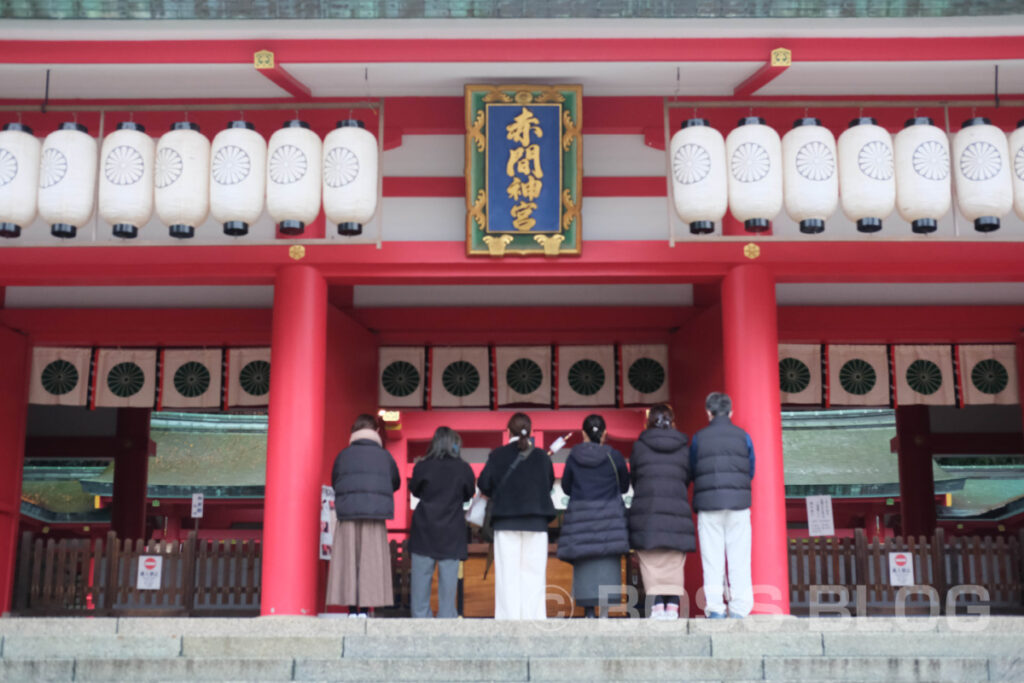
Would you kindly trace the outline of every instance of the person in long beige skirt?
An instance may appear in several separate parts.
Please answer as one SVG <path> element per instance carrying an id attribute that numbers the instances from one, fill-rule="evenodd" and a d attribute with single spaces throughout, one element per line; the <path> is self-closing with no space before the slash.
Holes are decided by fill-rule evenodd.
<path id="1" fill-rule="evenodd" d="M 376 418 L 370 415 L 359 415 L 352 427 L 349 446 L 340 452 L 335 461 L 332 473 L 332 480 L 335 493 L 335 508 L 339 523 L 336 527 L 328 577 L 327 604 L 349 606 L 350 616 L 367 616 L 368 608 L 394 605 L 392 574 L 387 537 L 386 520 L 394 517 L 394 492 L 399 488 L 400 480 L 397 465 L 389 452 L 383 448 Z"/>

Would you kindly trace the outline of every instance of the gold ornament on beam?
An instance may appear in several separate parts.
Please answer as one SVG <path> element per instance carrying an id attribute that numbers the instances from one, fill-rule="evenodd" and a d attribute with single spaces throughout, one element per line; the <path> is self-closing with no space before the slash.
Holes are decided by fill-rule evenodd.
<path id="1" fill-rule="evenodd" d="M 743 249 L 743 255 L 747 258 L 753 260 L 759 258 L 761 250 L 758 244 L 752 242 L 746 244 Z"/>
<path id="2" fill-rule="evenodd" d="M 306 256 L 306 249 L 304 245 L 292 245 L 289 249 L 289 257 L 296 261 L 301 260 Z"/>
<path id="3" fill-rule="evenodd" d="M 481 239 L 487 245 L 490 255 L 496 257 L 503 257 L 507 247 L 515 238 L 511 235 L 504 235 L 499 237 L 491 236 L 486 236 Z"/>
<path id="4" fill-rule="evenodd" d="M 485 114 L 483 110 L 478 110 L 472 126 L 468 132 L 471 137 L 479 152 L 484 152 L 486 149 L 486 139 L 482 132 L 485 122 Z"/>
<path id="5" fill-rule="evenodd" d="M 772 49 L 770 63 L 772 67 L 787 67 L 792 65 L 792 54 L 790 50 L 785 48 L 781 48 Z"/>
<path id="6" fill-rule="evenodd" d="M 486 190 L 480 189 L 477 194 L 475 201 L 472 206 L 468 207 L 472 219 L 476 222 L 480 229 L 485 231 L 487 226 L 487 219 L 483 211 L 486 205 Z"/>
<path id="7" fill-rule="evenodd" d="M 543 247 L 545 257 L 546 256 L 558 256 L 560 247 L 565 238 L 563 234 L 557 234 L 549 237 L 544 235 L 535 235 L 534 239 Z"/>
<path id="8" fill-rule="evenodd" d="M 563 111 L 563 126 L 564 132 L 562 138 L 562 146 L 564 151 L 568 152 L 574 140 L 578 138 L 580 134 L 578 128 L 573 120 L 569 110 Z"/>
<path id="9" fill-rule="evenodd" d="M 261 50 L 254 53 L 254 67 L 259 70 L 275 68 L 275 56 L 273 52 L 269 50 Z"/>
<path id="10" fill-rule="evenodd" d="M 571 189 L 565 188 L 562 194 L 562 203 L 564 210 L 561 223 L 561 229 L 566 232 L 571 228 L 573 221 L 579 218 L 579 207 L 573 202 L 572 198 Z"/>
<path id="11" fill-rule="evenodd" d="M 511 97 L 504 92 L 495 88 L 486 94 L 483 98 L 483 102 L 488 103 L 498 102 L 503 103 L 510 103 L 513 101 Z"/>

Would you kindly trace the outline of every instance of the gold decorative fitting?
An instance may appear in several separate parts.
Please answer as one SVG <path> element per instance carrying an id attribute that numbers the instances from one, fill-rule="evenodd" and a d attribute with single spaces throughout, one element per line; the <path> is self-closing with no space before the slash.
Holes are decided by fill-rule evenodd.
<path id="1" fill-rule="evenodd" d="M 579 130 L 573 120 L 569 111 L 565 110 L 563 113 L 563 124 L 564 132 L 562 138 L 562 146 L 564 151 L 569 151 L 574 140 L 578 139 L 579 135 Z"/>
<path id="2" fill-rule="evenodd" d="M 770 62 L 772 67 L 789 67 L 792 63 L 792 54 L 790 50 L 785 48 L 777 48 L 771 51 L 771 58 Z"/>
<path id="3" fill-rule="evenodd" d="M 511 97 L 501 90 L 493 89 L 483 97 L 483 102 L 488 103 L 498 102 L 505 103 L 509 103 L 513 101 Z"/>
<path id="4" fill-rule="evenodd" d="M 254 65 L 256 69 L 273 69 L 275 66 L 275 57 L 273 52 L 269 50 L 261 50 L 254 53 Z"/>
<path id="5" fill-rule="evenodd" d="M 529 104 L 534 101 L 534 97 L 532 93 L 528 91 L 522 90 L 516 92 L 514 99 L 516 103 L 521 104 Z"/>
<path id="6" fill-rule="evenodd" d="M 549 237 L 544 235 L 535 235 L 534 239 L 543 247 L 545 257 L 546 256 L 558 256 L 560 247 L 565 238 L 563 234 L 557 234 Z"/>
<path id="7" fill-rule="evenodd" d="M 570 189 L 567 188 L 562 191 L 562 203 L 564 210 L 561 223 L 561 230 L 568 231 L 571 227 L 573 222 L 579 218 L 579 207 L 573 201 Z"/>
<path id="8" fill-rule="evenodd" d="M 485 122 L 485 114 L 483 110 L 478 110 L 473 124 L 469 131 L 469 133 L 479 152 L 485 152 L 486 148 L 486 139 L 482 132 Z"/>
<path id="9" fill-rule="evenodd" d="M 752 242 L 745 245 L 743 249 L 743 255 L 747 258 L 752 260 L 760 257 L 761 251 L 760 246 Z"/>
<path id="10" fill-rule="evenodd" d="M 561 103 L 565 102 L 565 97 L 561 92 L 553 88 L 548 88 L 543 90 L 542 90 L 540 94 L 536 96 L 535 101 L 538 103 L 547 103 L 552 102 Z"/>
<path id="11" fill-rule="evenodd" d="M 487 224 L 486 216 L 483 212 L 486 205 L 486 190 L 480 189 L 473 204 L 469 209 L 471 217 L 477 224 L 481 230 L 486 230 Z"/>
<path id="12" fill-rule="evenodd" d="M 304 245 L 292 245 L 289 249 L 289 256 L 294 260 L 302 260 L 306 255 L 306 249 Z"/>
<path id="13" fill-rule="evenodd" d="M 503 256 L 508 245 L 513 241 L 514 237 L 511 235 L 504 235 L 499 237 L 493 236 L 486 236 L 481 239 L 488 246 L 489 254 L 492 256 L 501 257 Z"/>

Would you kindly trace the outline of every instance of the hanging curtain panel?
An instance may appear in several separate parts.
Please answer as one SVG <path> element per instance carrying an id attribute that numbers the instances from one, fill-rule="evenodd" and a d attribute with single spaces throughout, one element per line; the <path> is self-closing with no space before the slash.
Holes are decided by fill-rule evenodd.
<path id="1" fill-rule="evenodd" d="M 497 401 L 499 406 L 528 404 L 550 406 L 552 401 L 551 364 L 551 346 L 524 346 L 522 347 L 495 347 Z"/>
<path id="2" fill-rule="evenodd" d="M 651 405 L 669 401 L 668 360 L 668 345 L 623 345 L 621 348 L 623 405 Z"/>
<path id="3" fill-rule="evenodd" d="M 888 358 L 886 345 L 829 345 L 827 349 L 828 371 L 828 404 L 838 406 L 856 405 L 861 406 L 886 406 L 890 405 Z"/>
<path id="4" fill-rule="evenodd" d="M 219 408 L 221 403 L 221 381 L 222 349 L 175 349 L 164 351 L 161 367 L 162 375 L 160 405 L 164 408 Z"/>
<path id="5" fill-rule="evenodd" d="M 964 405 L 1016 404 L 1020 402 L 1017 376 L 1016 349 L 1014 345 L 963 345 L 958 347 L 960 374 Z"/>
<path id="6" fill-rule="evenodd" d="M 819 405 L 822 401 L 821 346 L 816 344 L 780 344 L 778 348 L 781 401 L 784 404 Z"/>
<path id="7" fill-rule="evenodd" d="M 894 364 L 896 395 L 897 405 L 956 405 L 955 377 L 953 372 L 951 347 L 947 345 L 894 346 Z"/>
<path id="8" fill-rule="evenodd" d="M 153 408 L 157 383 L 156 376 L 157 351 L 140 349 L 100 349 L 97 355 L 94 397 L 94 407 L 118 407 Z"/>
<path id="9" fill-rule="evenodd" d="M 558 351 L 558 398 L 560 406 L 610 406 L 616 403 L 615 382 L 615 350 L 611 344 L 601 346 L 559 346 Z"/>
<path id="10" fill-rule="evenodd" d="M 490 407 L 490 394 L 489 349 L 485 347 L 432 347 L 431 400 L 432 407 Z"/>
<path id="11" fill-rule="evenodd" d="M 88 398 L 88 383 L 92 352 L 91 348 L 60 348 L 38 347 L 33 349 L 29 403 L 40 405 L 86 406 Z"/>
<path id="12" fill-rule="evenodd" d="M 425 370 L 425 352 L 423 347 L 380 347 L 379 352 L 379 406 L 384 407 L 422 407 L 424 402 Z"/>
<path id="13" fill-rule="evenodd" d="M 259 348 L 233 348 L 228 350 L 228 407 L 242 407 L 265 406 L 269 404 L 271 360 L 271 351 L 269 347 Z"/>

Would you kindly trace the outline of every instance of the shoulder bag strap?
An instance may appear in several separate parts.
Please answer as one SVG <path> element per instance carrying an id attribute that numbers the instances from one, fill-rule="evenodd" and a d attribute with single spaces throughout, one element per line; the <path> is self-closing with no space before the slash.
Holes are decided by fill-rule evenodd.
<path id="1" fill-rule="evenodd" d="M 520 463 L 528 457 L 529 453 L 525 455 L 518 454 L 505 472 L 495 488 L 491 497 L 492 501 L 495 498 L 514 470 Z"/>
<path id="2" fill-rule="evenodd" d="M 621 484 L 618 473 L 617 468 L 611 455 L 611 450 L 610 448 L 606 451 L 606 455 L 615 475 L 617 486 L 617 491 L 621 489 Z"/>

